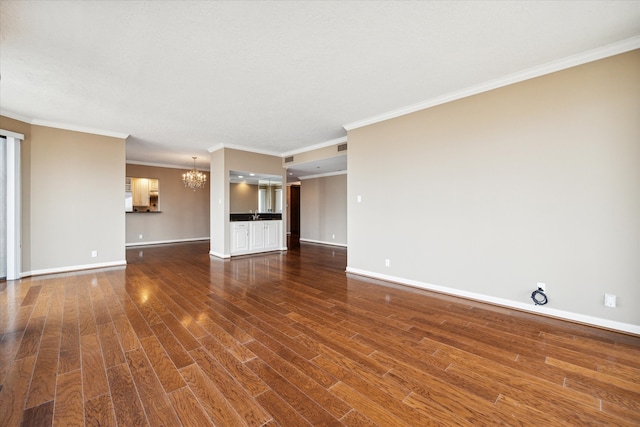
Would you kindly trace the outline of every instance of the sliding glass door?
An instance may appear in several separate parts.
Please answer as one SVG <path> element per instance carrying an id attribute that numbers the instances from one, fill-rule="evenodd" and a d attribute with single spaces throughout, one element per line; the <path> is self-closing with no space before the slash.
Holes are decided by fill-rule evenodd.
<path id="1" fill-rule="evenodd" d="M 21 183 L 20 176 L 21 142 L 25 136 L 13 132 L 0 129 L 1 152 L 0 165 L 0 208 L 2 212 L 0 216 L 0 277 L 4 277 L 8 280 L 16 280 L 21 278 Z"/>
<path id="2" fill-rule="evenodd" d="M 7 208 L 6 210 L 7 202 L 7 142 L 5 137 L 1 135 L 0 140 L 0 198 L 2 209 L 0 209 L 0 279 L 6 278 L 7 274 Z"/>

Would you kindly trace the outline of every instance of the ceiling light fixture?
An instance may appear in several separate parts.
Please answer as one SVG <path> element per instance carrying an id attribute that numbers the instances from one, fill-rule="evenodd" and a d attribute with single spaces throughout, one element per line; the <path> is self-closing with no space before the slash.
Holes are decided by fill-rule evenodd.
<path id="1" fill-rule="evenodd" d="M 194 165 L 193 169 L 183 174 L 183 182 L 185 186 L 195 191 L 198 188 L 203 188 L 206 182 L 206 176 L 204 173 L 197 171 L 196 166 L 196 161 L 197 157 L 193 157 Z"/>

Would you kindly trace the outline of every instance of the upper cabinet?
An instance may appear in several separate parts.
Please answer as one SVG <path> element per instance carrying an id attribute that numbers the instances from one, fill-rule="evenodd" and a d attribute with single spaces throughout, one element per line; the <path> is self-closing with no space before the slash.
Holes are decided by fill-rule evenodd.
<path id="1" fill-rule="evenodd" d="M 142 178 L 133 179 L 132 187 L 133 191 L 133 205 L 140 207 L 149 206 L 150 199 L 149 188 L 149 180 Z"/>

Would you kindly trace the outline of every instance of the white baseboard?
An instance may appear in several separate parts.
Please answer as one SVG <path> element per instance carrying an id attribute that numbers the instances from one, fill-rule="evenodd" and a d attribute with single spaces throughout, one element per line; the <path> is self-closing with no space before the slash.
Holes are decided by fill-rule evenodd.
<path id="1" fill-rule="evenodd" d="M 338 243 L 315 240 L 312 239 L 300 238 L 299 241 L 302 242 L 312 243 L 325 245 L 343 247 L 347 248 L 347 244 Z"/>
<path id="2" fill-rule="evenodd" d="M 619 331 L 636 335 L 640 335 L 640 325 L 625 323 L 556 309 L 538 305 L 524 303 L 507 299 L 441 286 L 393 276 L 386 275 L 359 269 L 347 267 L 345 272 L 349 273 L 428 290 L 449 295 L 457 296 L 481 302 L 533 313 L 549 317 L 557 318 L 570 321 Z"/>
<path id="3" fill-rule="evenodd" d="M 231 255 L 227 254 L 220 254 L 216 252 L 212 251 L 210 251 L 209 254 L 218 258 L 227 259 L 231 257 Z"/>
<path id="4" fill-rule="evenodd" d="M 248 256 L 255 255 L 272 253 L 279 252 L 288 251 L 288 247 L 284 246 L 276 249 L 270 248 L 272 249 L 259 250 L 225 255 L 224 256 L 210 251 L 210 255 L 212 255 L 221 258 L 227 258 L 239 256 Z"/>
<path id="5" fill-rule="evenodd" d="M 125 245 L 126 247 L 143 246 L 162 244 L 178 243 L 187 242 L 201 241 L 210 240 L 210 237 L 200 237 L 198 238 L 176 239 L 169 240 L 153 241 L 136 242 L 126 243 Z"/>
<path id="6" fill-rule="evenodd" d="M 21 273 L 21 277 L 25 277 L 68 272 L 84 270 L 93 269 L 112 267 L 119 266 L 126 266 L 127 263 L 125 259 L 120 261 L 117 261 L 100 263 L 90 264 L 71 266 L 59 267 L 47 269 L 42 269 L 29 271 Z"/>

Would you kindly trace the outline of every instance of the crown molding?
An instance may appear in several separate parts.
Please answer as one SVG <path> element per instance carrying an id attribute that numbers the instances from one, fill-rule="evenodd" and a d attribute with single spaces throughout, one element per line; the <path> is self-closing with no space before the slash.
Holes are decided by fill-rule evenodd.
<path id="1" fill-rule="evenodd" d="M 254 153 L 259 154 L 268 155 L 277 157 L 281 157 L 281 154 L 273 151 L 256 149 L 251 148 L 243 146 L 232 144 L 227 144 L 221 143 L 213 146 L 207 149 L 208 153 L 212 153 L 221 149 L 225 148 Z"/>
<path id="2" fill-rule="evenodd" d="M 127 160 L 125 164 L 131 164 L 136 165 L 156 167 L 169 168 L 173 169 L 188 170 L 193 168 L 193 166 L 189 166 L 172 164 L 159 163 L 139 161 L 131 160 Z M 209 172 L 211 168 L 197 167 L 198 170 L 203 171 Z"/>
<path id="3" fill-rule="evenodd" d="M 42 120 L 38 119 L 31 120 L 31 125 L 45 126 L 47 127 L 61 129 L 91 134 L 116 138 L 123 139 L 127 139 L 129 136 L 129 134 L 122 133 L 86 127 L 49 121 Z"/>
<path id="4" fill-rule="evenodd" d="M 0 115 L 9 118 L 26 123 L 31 124 L 32 119 L 20 115 L 3 109 L 0 109 Z"/>
<path id="5" fill-rule="evenodd" d="M 254 149 L 239 145 L 220 143 L 208 148 L 209 153 L 212 153 L 221 149 L 227 148 L 261 154 L 269 155 L 277 157 L 285 157 L 315 150 L 338 144 L 347 142 L 347 135 L 342 137 L 330 140 L 310 146 L 287 152 L 279 153 L 274 151 Z"/>
<path id="6" fill-rule="evenodd" d="M 210 153 L 212 153 L 221 149 L 225 148 L 225 145 L 221 143 L 219 144 L 215 144 L 217 145 L 208 148 L 207 151 Z"/>
<path id="7" fill-rule="evenodd" d="M 460 99 L 548 74 L 634 50 L 640 48 L 640 35 L 614 43 L 537 66 L 526 69 L 506 76 L 427 100 L 385 113 L 346 124 L 342 127 L 348 131 L 387 120 Z"/>
<path id="8" fill-rule="evenodd" d="M 0 115 L 27 123 L 33 125 L 48 127 L 53 128 L 73 131 L 122 139 L 127 139 L 130 135 L 128 134 L 99 129 L 86 127 L 75 125 L 37 119 L 29 118 L 10 112 L 4 110 L 0 110 Z"/>
<path id="9" fill-rule="evenodd" d="M 300 149 L 294 150 L 287 152 L 281 154 L 281 157 L 286 157 L 311 151 L 339 144 L 347 142 L 347 137 L 346 135 L 342 137 L 337 138 L 320 143 L 310 146 L 305 147 Z"/>
<path id="10" fill-rule="evenodd" d="M 345 169 L 341 171 L 329 172 L 320 174 L 301 176 L 298 177 L 299 180 L 304 180 L 311 179 L 320 178 L 339 175 L 344 175 L 348 173 Z"/>

